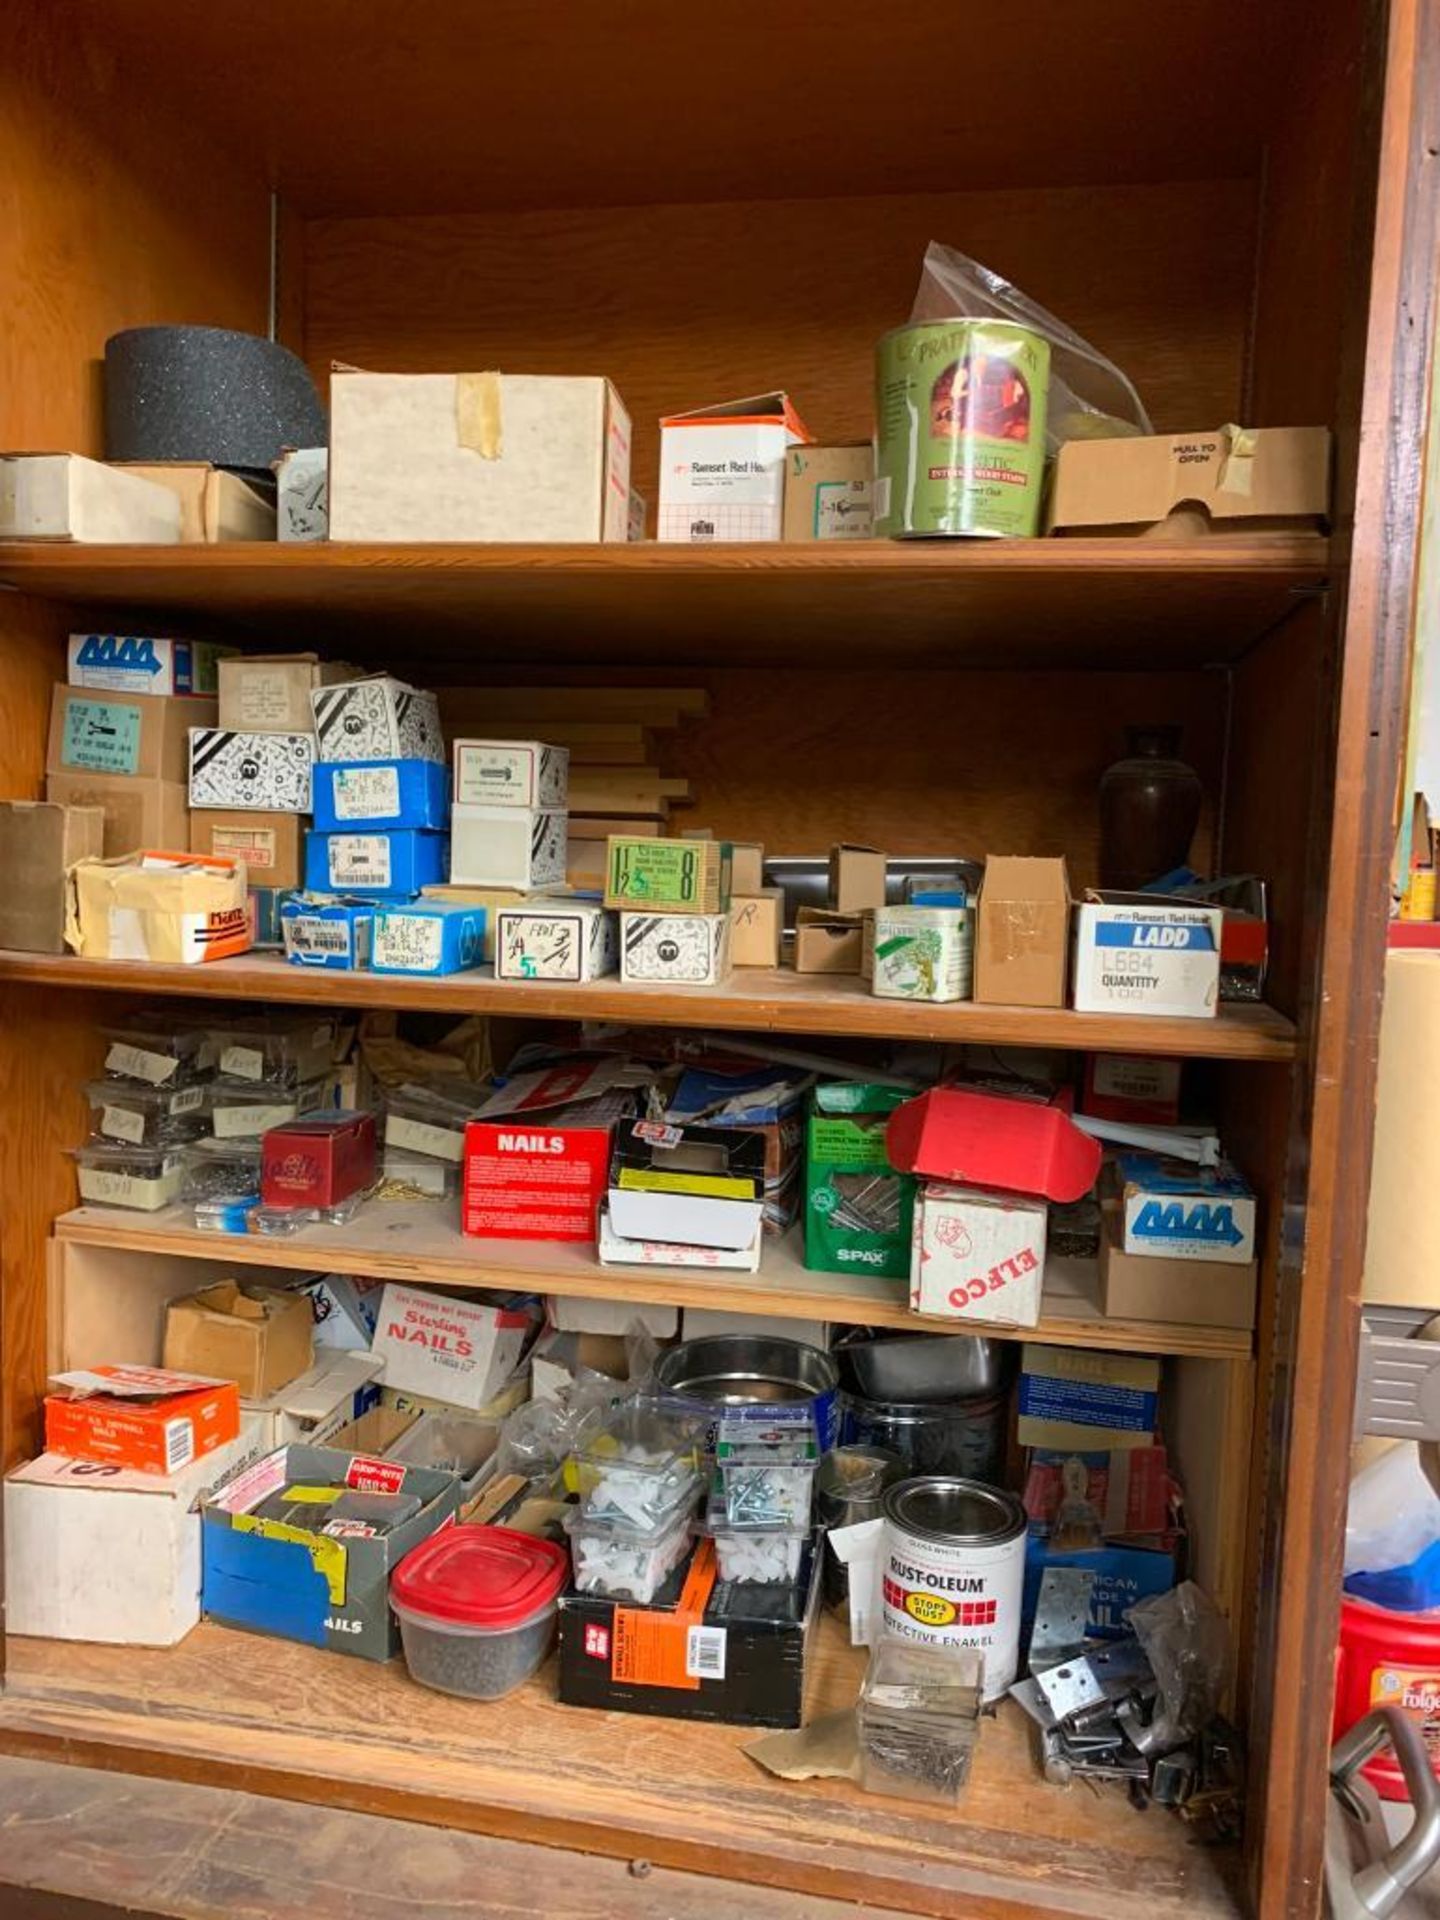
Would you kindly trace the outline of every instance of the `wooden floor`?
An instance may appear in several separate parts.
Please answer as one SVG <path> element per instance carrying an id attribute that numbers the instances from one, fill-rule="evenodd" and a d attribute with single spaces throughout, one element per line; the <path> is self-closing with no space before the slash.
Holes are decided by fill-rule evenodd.
<path id="1" fill-rule="evenodd" d="M 950 1815 L 866 1795 L 848 1781 L 780 1782 L 744 1755 L 745 1730 L 559 1707 L 548 1669 L 518 1695 L 489 1707 L 455 1701 L 414 1688 L 399 1662 L 385 1668 L 205 1624 L 175 1651 L 149 1652 L 10 1640 L 0 1723 L 0 1751 L 31 1758 L 58 1758 L 417 1821 L 773 1888 L 827 1900 L 840 1899 L 953 1920 L 1012 1920 L 1041 1911 L 1108 1920 L 1234 1916 L 1233 1857 L 1197 1848 L 1181 1820 L 1156 1808 L 1138 1815 L 1117 1791 L 1055 1790 L 1036 1771 L 1027 1721 L 1010 1703 L 985 1725 L 964 1811 Z M 813 1713 L 851 1703 L 863 1659 L 826 1618 L 814 1662 Z M 738 1910 L 762 1920 L 771 1910 L 747 1896 Z M 277 1838 L 294 1817 L 276 1810 Z M 716 1917 L 732 1910 L 714 1902 L 699 1910 Z"/>

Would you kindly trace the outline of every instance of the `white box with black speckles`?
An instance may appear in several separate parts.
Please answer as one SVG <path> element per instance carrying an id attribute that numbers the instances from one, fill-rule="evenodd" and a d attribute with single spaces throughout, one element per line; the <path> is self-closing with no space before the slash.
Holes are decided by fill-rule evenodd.
<path id="1" fill-rule="evenodd" d="M 255 733 L 216 728 L 190 728 L 189 803 L 192 809 L 235 809 L 304 814 L 311 810 L 315 742 L 310 734 Z"/>
<path id="2" fill-rule="evenodd" d="M 446 758 L 436 696 L 413 688 L 386 674 L 314 689 L 311 696 L 317 737 L 317 759 L 323 762 L 349 763 L 411 758 L 444 762 Z"/>
<path id="3" fill-rule="evenodd" d="M 730 972 L 730 914 L 670 914 L 656 915 L 624 911 L 621 916 L 621 976 L 623 981 L 685 985 L 719 985 Z"/>

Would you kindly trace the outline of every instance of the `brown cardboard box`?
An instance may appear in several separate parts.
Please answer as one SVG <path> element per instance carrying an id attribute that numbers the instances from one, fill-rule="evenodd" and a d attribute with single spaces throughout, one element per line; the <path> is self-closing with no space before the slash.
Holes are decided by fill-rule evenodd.
<path id="1" fill-rule="evenodd" d="M 1259 1264 L 1253 1261 L 1243 1264 L 1152 1255 L 1126 1254 L 1122 1248 L 1123 1217 L 1117 1207 L 1106 1207 L 1102 1213 L 1099 1295 L 1101 1310 L 1108 1318 L 1250 1330 L 1255 1324 Z"/>
<path id="2" fill-rule="evenodd" d="M 304 865 L 304 828 L 308 823 L 305 816 L 290 813 L 196 809 L 190 813 L 189 849 L 195 853 L 224 855 L 245 862 L 248 885 L 286 889 L 301 887 Z"/>
<path id="3" fill-rule="evenodd" d="M 112 463 L 122 470 L 166 487 L 180 501 L 180 539 L 186 545 L 236 541 L 273 541 L 276 537 L 276 510 L 274 502 L 237 475 L 206 463 L 178 461 L 161 463 L 127 462 Z"/>
<path id="4" fill-rule="evenodd" d="M 731 912 L 731 966 L 779 967 L 783 932 L 784 898 L 783 890 L 776 888 L 732 895 Z"/>
<path id="5" fill-rule="evenodd" d="M 5 878 L 0 893 L 0 948 L 53 955 L 65 952 L 66 869 L 78 860 L 104 854 L 105 815 L 99 807 L 71 807 L 46 802 L 0 801 L 0 872 Z"/>
<path id="6" fill-rule="evenodd" d="M 313 1309 L 305 1291 L 283 1291 L 227 1280 L 167 1305 L 162 1365 L 167 1369 L 201 1378 L 236 1381 L 242 1400 L 265 1400 L 310 1369 L 313 1363 Z"/>
<path id="7" fill-rule="evenodd" d="M 46 800 L 69 807 L 100 808 L 104 817 L 104 858 L 109 859 L 144 849 L 184 852 L 189 846 L 188 790 L 185 784 L 153 779 L 99 776 L 81 772 L 51 773 L 46 778 Z"/>
<path id="8" fill-rule="evenodd" d="M 1067 1002 L 1066 990 L 1069 941 L 1070 897 L 1067 870 L 1063 858 L 989 857 L 979 898 L 974 1000 L 1030 1007 L 1063 1007 Z"/>
<path id="9" fill-rule="evenodd" d="M 787 454 L 783 527 L 785 541 L 817 541 L 869 539 L 873 531 L 872 492 L 874 464 L 872 447 L 868 444 L 832 447 L 792 447 Z"/>
<path id="10" fill-rule="evenodd" d="M 796 973 L 860 974 L 862 961 L 862 916 L 802 906 L 797 912 L 794 963 Z"/>
<path id="11" fill-rule="evenodd" d="M 1054 534 L 1129 533 L 1168 539 L 1256 531 L 1321 529 L 1329 508 L 1330 435 L 1324 427 L 1245 430 L 1229 426 L 1190 434 L 1066 442 L 1055 460 L 1049 499 L 1048 530 Z"/>
<path id="12" fill-rule="evenodd" d="M 341 684 L 359 677 L 358 670 L 344 662 L 322 662 L 313 652 L 281 655 L 249 655 L 221 659 L 218 668 L 218 723 L 220 729 L 260 733 L 314 733 L 311 693 L 323 685 Z"/>
<path id="13" fill-rule="evenodd" d="M 53 688 L 46 772 L 189 782 L 189 729 L 215 726 L 218 703 L 209 697 L 137 695 L 59 684 Z"/>
<path id="14" fill-rule="evenodd" d="M 858 914 L 869 908 L 883 906 L 886 902 L 886 855 L 875 848 L 859 844 L 843 843 L 832 847 L 829 858 L 829 907 L 834 912 L 842 914 Z"/>
<path id="15" fill-rule="evenodd" d="M 731 900 L 738 896 L 754 896 L 765 892 L 764 867 L 764 847 L 759 843 L 731 842 Z"/>
<path id="16" fill-rule="evenodd" d="M 254 942 L 255 923 L 246 889 L 244 868 L 218 855 L 206 860 L 186 850 L 177 852 L 148 850 L 111 860 L 83 859 L 70 870 L 67 887 L 66 945 L 85 958 L 143 960 L 169 964 L 207 964 L 250 950 Z"/>

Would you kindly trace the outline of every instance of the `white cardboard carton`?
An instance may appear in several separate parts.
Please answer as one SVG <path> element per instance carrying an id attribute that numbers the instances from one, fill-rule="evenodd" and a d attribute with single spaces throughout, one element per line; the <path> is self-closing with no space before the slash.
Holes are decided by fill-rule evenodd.
<path id="1" fill-rule="evenodd" d="M 598 1253 L 601 1264 L 610 1265 L 656 1266 L 692 1270 L 719 1270 L 755 1273 L 759 1271 L 763 1234 L 759 1229 L 747 1246 L 736 1249 L 682 1244 L 659 1240 L 625 1238 L 614 1229 L 608 1207 L 602 1207 L 599 1217 Z M 618 1328 L 576 1328 L 585 1331 L 624 1331 L 624 1325 Z M 626 1312 L 633 1313 L 639 1309 L 625 1308 Z M 668 1330 L 672 1334 L 676 1327 L 672 1324 Z"/>
<path id="2" fill-rule="evenodd" d="M 503 909 L 498 915 L 495 938 L 495 970 L 498 979 L 519 980 L 537 979 L 582 982 L 614 973 L 618 957 L 617 914 L 591 902 L 537 901 L 533 906 Z"/>
<path id="3" fill-rule="evenodd" d="M 457 804 L 504 806 L 542 810 L 564 810 L 568 803 L 570 749 L 538 742 L 472 739 L 456 739 L 453 750 L 453 799 Z"/>
<path id="4" fill-rule="evenodd" d="M 475 1410 L 483 1406 L 502 1390 L 519 1360 L 532 1322 L 526 1313 L 477 1298 L 461 1299 L 389 1282 L 381 1302 L 372 1352 L 384 1361 L 386 1385 L 402 1393 L 420 1395 Z"/>
<path id="5" fill-rule="evenodd" d="M 718 985 L 730 972 L 730 913 L 711 914 L 650 914 L 626 912 L 621 915 L 621 976 L 625 982 L 658 982 L 670 984 Z"/>
<path id="6" fill-rule="evenodd" d="M 316 759 L 323 762 L 350 763 L 410 758 L 432 760 L 444 765 L 445 754 L 436 695 L 415 689 L 387 674 L 313 688 L 311 698 L 317 738 Z"/>
<path id="7" fill-rule="evenodd" d="M 190 729 L 189 803 L 192 809 L 253 810 L 305 814 L 311 811 L 315 740 L 309 733 L 236 732 L 217 728 Z"/>
<path id="8" fill-rule="evenodd" d="M 1038 1322 L 1045 1257 L 1047 1213 L 1045 1202 L 1023 1196 L 937 1182 L 923 1182 L 917 1191 L 912 1225 L 911 1309 L 920 1313 L 1017 1326 L 1032 1326 Z"/>
<path id="9" fill-rule="evenodd" d="M 623 1301 L 555 1296 L 550 1300 L 550 1320 L 556 1331 L 623 1336 L 638 1319 L 656 1339 L 669 1339 L 678 1332 L 679 1309 L 673 1305 L 628 1303 Z"/>
<path id="10" fill-rule="evenodd" d="M 568 815 L 561 811 L 536 811 L 508 806 L 473 806 L 456 804 L 451 813 L 450 884 L 508 888 L 527 892 L 565 884 L 568 843 Z"/>
<path id="11" fill-rule="evenodd" d="M 242 1401 L 242 1414 L 259 1416 L 265 1452 L 294 1443 L 320 1445 L 351 1420 L 359 1417 L 379 1392 L 373 1385 L 384 1370 L 383 1360 L 368 1352 L 327 1348 L 319 1352 L 315 1366 L 262 1402 Z"/>
<path id="12" fill-rule="evenodd" d="M 0 538 L 61 540 L 88 543 L 180 544 L 182 507 L 173 491 L 152 481 L 74 454 L 0 454 Z"/>
<path id="13" fill-rule="evenodd" d="M 1185 1017 L 1215 1017 L 1218 999 L 1222 910 L 1157 897 L 1156 905 L 1120 904 L 1089 898 L 1075 910 L 1074 1008 L 1086 1012 L 1115 1012 Z"/>
<path id="14" fill-rule="evenodd" d="M 657 533 L 660 542 L 777 541 L 782 537 L 786 455 L 790 447 L 811 440 L 785 394 L 777 392 L 710 406 L 661 420 L 660 486 Z"/>
<path id="15" fill-rule="evenodd" d="M 328 447 L 291 450 L 276 463 L 277 501 L 276 537 L 282 542 L 319 541 L 328 538 Z"/>

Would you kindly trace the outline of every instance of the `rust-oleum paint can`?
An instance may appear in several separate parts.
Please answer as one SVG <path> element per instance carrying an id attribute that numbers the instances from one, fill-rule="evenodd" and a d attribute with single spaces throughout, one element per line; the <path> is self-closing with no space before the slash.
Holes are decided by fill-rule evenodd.
<path id="1" fill-rule="evenodd" d="M 1016 1496 L 974 1480 L 934 1475 L 899 1482 L 887 1491 L 883 1500 L 882 1581 L 884 1631 L 890 1636 L 928 1644 L 971 1647 L 985 1654 L 985 1700 L 1001 1698 L 1017 1676 L 1027 1528 L 1025 1509 Z"/>

